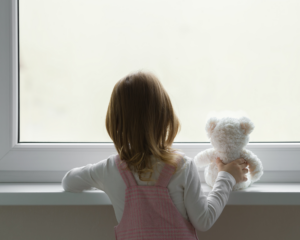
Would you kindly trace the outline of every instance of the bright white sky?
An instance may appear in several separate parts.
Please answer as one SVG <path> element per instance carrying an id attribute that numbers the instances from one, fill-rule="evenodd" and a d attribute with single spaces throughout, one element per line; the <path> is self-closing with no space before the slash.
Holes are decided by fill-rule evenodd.
<path id="1" fill-rule="evenodd" d="M 151 71 L 157 75 L 169 94 L 176 112 L 182 124 L 182 129 L 175 142 L 209 142 L 204 129 L 207 115 L 212 111 L 245 111 L 256 126 L 250 137 L 250 142 L 291 141 L 300 141 L 300 113 L 299 109 L 300 95 L 300 0 L 217 0 L 213 1 L 193 0 L 125 0 L 21 0 L 20 7 L 20 141 L 51 142 L 111 142 L 105 128 L 105 117 L 110 96 L 114 85 L 118 80 L 132 71 L 143 70 Z"/>

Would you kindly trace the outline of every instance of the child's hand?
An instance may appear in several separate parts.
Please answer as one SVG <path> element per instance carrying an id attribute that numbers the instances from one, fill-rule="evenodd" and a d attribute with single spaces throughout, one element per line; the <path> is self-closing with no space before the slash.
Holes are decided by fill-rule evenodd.
<path id="1" fill-rule="evenodd" d="M 235 160 L 227 164 L 225 164 L 219 159 L 221 158 L 217 158 L 216 162 L 219 171 L 225 171 L 229 173 L 235 178 L 236 182 L 237 183 L 249 180 L 245 177 L 245 174 L 248 173 L 248 169 L 246 168 L 248 164 L 245 159 L 241 158 Z"/>

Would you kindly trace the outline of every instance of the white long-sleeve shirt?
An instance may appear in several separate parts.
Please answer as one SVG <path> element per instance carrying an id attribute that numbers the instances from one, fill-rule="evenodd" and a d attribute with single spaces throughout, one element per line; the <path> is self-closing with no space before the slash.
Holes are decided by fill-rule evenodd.
<path id="1" fill-rule="evenodd" d="M 232 187 L 236 184 L 236 180 L 230 173 L 223 171 L 219 172 L 214 187 L 207 197 L 203 192 L 201 186 L 200 177 L 193 159 L 185 156 L 179 162 L 178 171 L 172 176 L 168 186 L 169 193 L 172 200 L 179 212 L 185 219 L 189 219 L 195 228 L 200 231 L 207 231 L 216 221 L 222 212 L 228 200 Z M 119 172 L 114 160 L 114 154 L 106 159 L 94 164 L 89 164 L 85 166 L 72 169 L 66 173 L 62 180 L 62 186 L 65 191 L 74 192 L 81 192 L 84 190 L 99 189 L 105 192 L 109 197 L 112 203 L 118 223 L 121 220 L 125 203 L 125 192 L 126 186 Z M 152 158 L 152 163 L 159 162 L 154 169 L 154 172 L 151 178 L 158 179 L 160 171 L 164 165 L 162 161 Z M 137 173 L 133 173 L 138 185 L 147 185 L 148 182 L 140 181 Z M 148 183 L 148 185 L 153 185 L 153 183 Z"/>

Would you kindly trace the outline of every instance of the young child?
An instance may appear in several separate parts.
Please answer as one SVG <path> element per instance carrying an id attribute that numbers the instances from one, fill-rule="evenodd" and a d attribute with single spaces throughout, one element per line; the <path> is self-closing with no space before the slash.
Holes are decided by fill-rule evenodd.
<path id="1" fill-rule="evenodd" d="M 246 180 L 245 176 L 247 164 L 244 159 L 238 159 L 226 165 L 218 160 L 219 173 L 214 187 L 207 197 L 205 196 L 201 188 L 200 178 L 193 160 L 182 153 L 170 147 L 180 127 L 180 123 L 173 109 L 169 96 L 158 79 L 152 73 L 138 72 L 129 75 L 117 82 L 113 89 L 106 116 L 106 130 L 113 141 L 118 154 L 110 156 L 106 159 L 99 162 L 70 170 L 62 180 L 62 185 L 65 191 L 78 192 L 95 188 L 102 190 L 108 195 L 111 201 L 119 224 L 115 228 L 115 235 L 117 240 L 140 239 L 176 239 L 193 240 L 197 239 L 196 230 L 207 231 L 217 220 L 226 204 L 233 186 L 237 183 Z"/>

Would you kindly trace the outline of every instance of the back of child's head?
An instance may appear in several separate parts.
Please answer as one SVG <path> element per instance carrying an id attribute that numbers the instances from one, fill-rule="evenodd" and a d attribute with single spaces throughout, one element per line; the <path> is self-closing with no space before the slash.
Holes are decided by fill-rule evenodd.
<path id="1" fill-rule="evenodd" d="M 106 128 L 109 135 L 113 141 L 120 158 L 126 162 L 128 167 L 139 174 L 140 180 L 147 181 L 152 181 L 151 179 L 153 168 L 151 161 L 151 155 L 168 164 L 173 165 L 177 170 L 177 165 L 175 161 L 177 154 L 171 146 L 180 128 L 180 123 L 173 109 L 169 96 L 158 79 L 154 74 L 139 71 L 128 75 L 116 83 L 112 92 L 106 116 Z M 142 174 L 150 172 L 150 178 L 143 178 Z"/>

